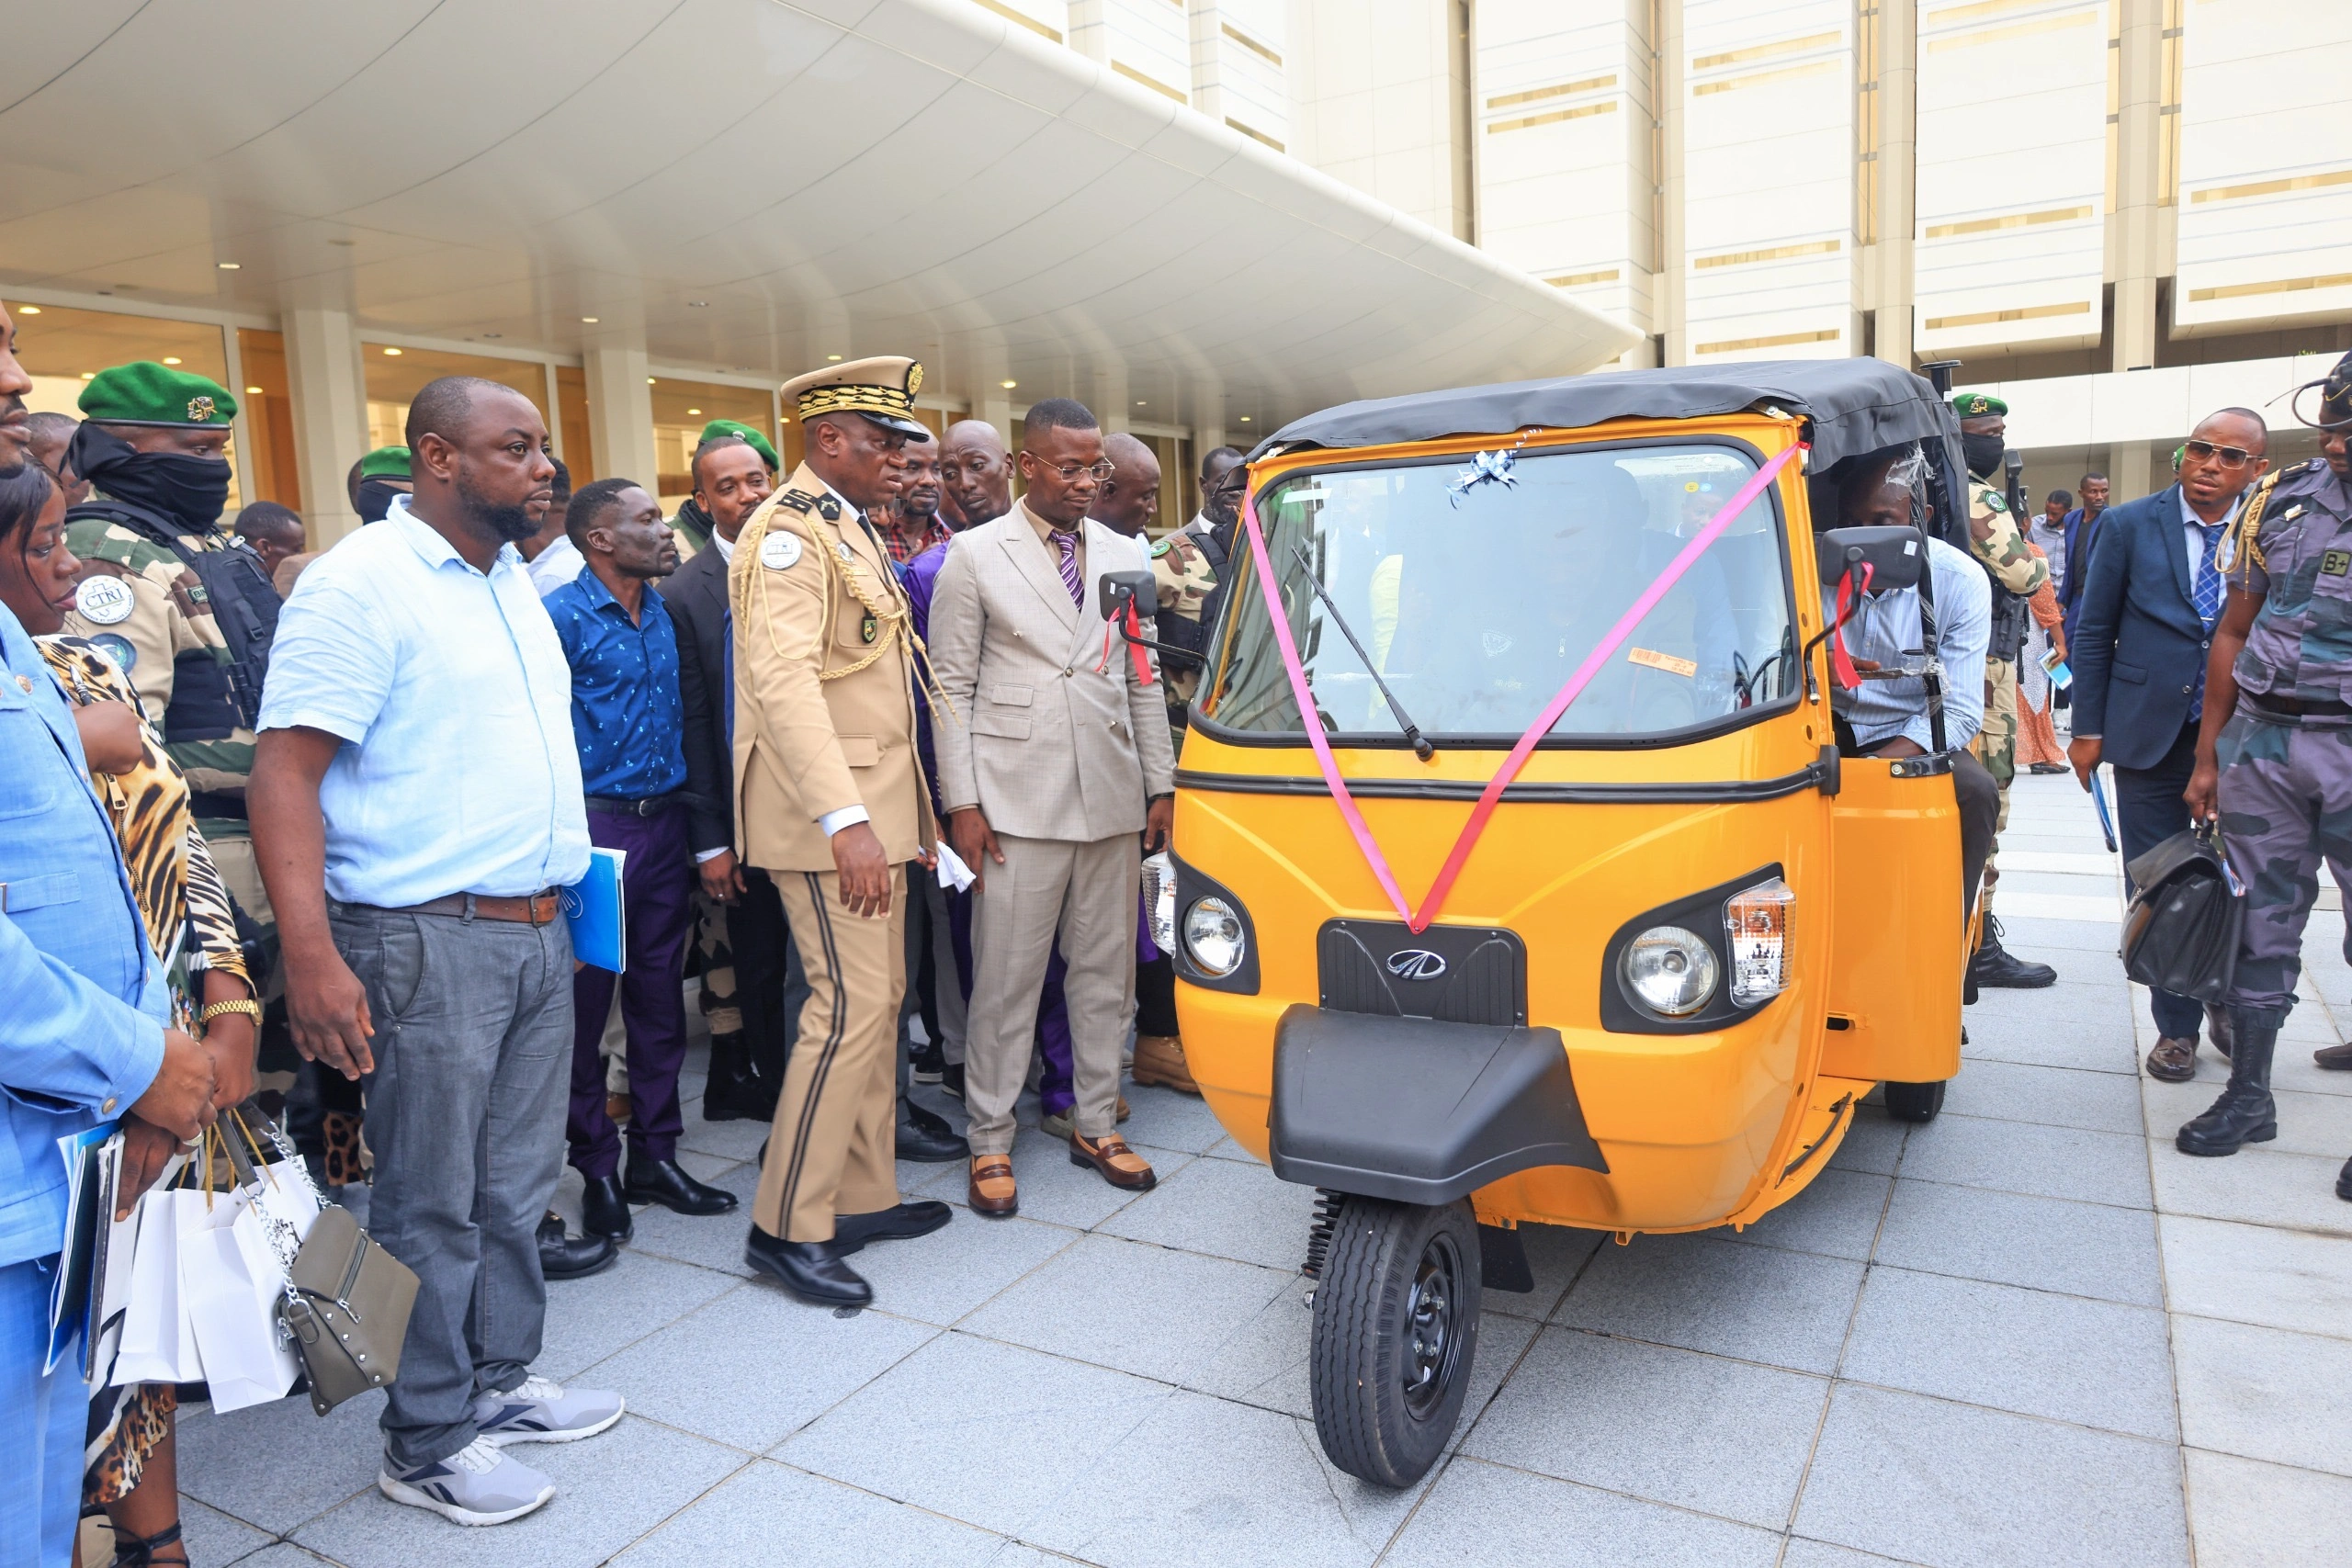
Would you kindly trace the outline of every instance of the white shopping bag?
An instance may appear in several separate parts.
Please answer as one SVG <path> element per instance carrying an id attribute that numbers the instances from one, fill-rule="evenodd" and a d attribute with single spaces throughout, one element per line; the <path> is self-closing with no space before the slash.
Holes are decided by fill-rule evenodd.
<path id="1" fill-rule="evenodd" d="M 151 1190 L 140 1200 L 131 1220 L 136 1225 L 127 1304 L 119 1346 L 109 1376 L 117 1385 L 149 1382 L 181 1382 L 202 1381 L 205 1374 L 200 1354 L 182 1305 L 178 1250 L 181 1208 L 192 1204 L 201 1215 L 206 1194 L 184 1190 Z"/>
<path id="2" fill-rule="evenodd" d="M 220 1414 L 281 1398 L 290 1390 L 300 1364 L 277 1314 L 286 1275 L 273 1250 L 253 1192 L 238 1190 L 216 1195 L 210 1211 L 199 1211 L 200 1223 L 183 1210 L 179 1243 L 180 1285 L 184 1308 L 199 1349 L 214 1408 Z"/>

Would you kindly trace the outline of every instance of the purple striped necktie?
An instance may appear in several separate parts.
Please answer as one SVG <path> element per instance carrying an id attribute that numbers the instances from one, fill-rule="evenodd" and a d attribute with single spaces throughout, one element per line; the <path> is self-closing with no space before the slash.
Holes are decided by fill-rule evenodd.
<path id="1" fill-rule="evenodd" d="M 1075 531 L 1053 530 L 1052 536 L 1058 551 L 1058 568 L 1060 576 L 1075 604 L 1083 605 L 1083 590 L 1076 558 L 1077 536 Z"/>

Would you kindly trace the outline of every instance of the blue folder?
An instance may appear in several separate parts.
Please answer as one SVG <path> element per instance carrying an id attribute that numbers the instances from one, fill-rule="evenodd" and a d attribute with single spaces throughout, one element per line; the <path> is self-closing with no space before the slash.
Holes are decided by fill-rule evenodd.
<path id="1" fill-rule="evenodd" d="M 587 874 L 579 881 L 561 889 L 562 907 L 569 921 L 575 956 L 583 963 L 618 974 L 625 970 L 626 928 L 623 891 L 626 851 L 594 847 Z"/>

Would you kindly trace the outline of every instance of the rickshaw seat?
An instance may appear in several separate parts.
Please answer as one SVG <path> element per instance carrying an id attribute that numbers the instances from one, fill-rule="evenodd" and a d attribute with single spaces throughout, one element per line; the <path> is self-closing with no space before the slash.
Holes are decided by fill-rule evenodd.
<path id="1" fill-rule="evenodd" d="M 1539 1167 L 1569 1166 L 1607 1173 L 1607 1161 L 1586 1126 L 1561 1033 L 1555 1029 L 1453 1023 L 1427 1019 L 1351 1013 L 1296 1003 L 1278 1021 L 1269 1129 L 1271 1167 L 1281 1180 L 1427 1206 L 1449 1203 L 1502 1178 Z"/>

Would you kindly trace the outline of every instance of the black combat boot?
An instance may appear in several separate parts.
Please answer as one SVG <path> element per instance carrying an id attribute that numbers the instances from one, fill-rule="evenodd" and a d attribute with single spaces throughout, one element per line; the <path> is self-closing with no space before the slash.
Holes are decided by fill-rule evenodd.
<path id="1" fill-rule="evenodd" d="M 2230 1078 L 2222 1095 L 2205 1112 L 2183 1125 L 2176 1138 L 2177 1147 L 2185 1154 L 2208 1156 L 2233 1156 L 2244 1144 L 2271 1141 L 2277 1137 L 2276 1104 L 2268 1082 L 2278 1029 L 2275 1024 L 2258 1023 L 2244 1010 L 2231 1010 L 2233 1044 Z"/>
<path id="2" fill-rule="evenodd" d="M 711 1036 L 708 1071 L 703 1100 L 703 1118 L 714 1122 L 740 1119 L 772 1120 L 780 1086 L 760 1077 L 753 1065 L 748 1039 L 743 1032 L 737 1031 Z"/>
<path id="3" fill-rule="evenodd" d="M 2053 985 L 2057 977 L 2055 970 L 2048 964 L 2024 960 L 2007 953 L 2001 943 L 2002 931 L 1998 919 L 1988 913 L 1984 916 L 1979 945 L 1971 962 L 1967 978 L 1976 987 L 1987 988 L 2039 988 Z"/>
<path id="4" fill-rule="evenodd" d="M 2339 1174 L 2335 1187 L 2336 1195 L 2341 1199 L 2352 1202 L 2352 1158 L 2347 1160 L 2343 1169 Z"/>

